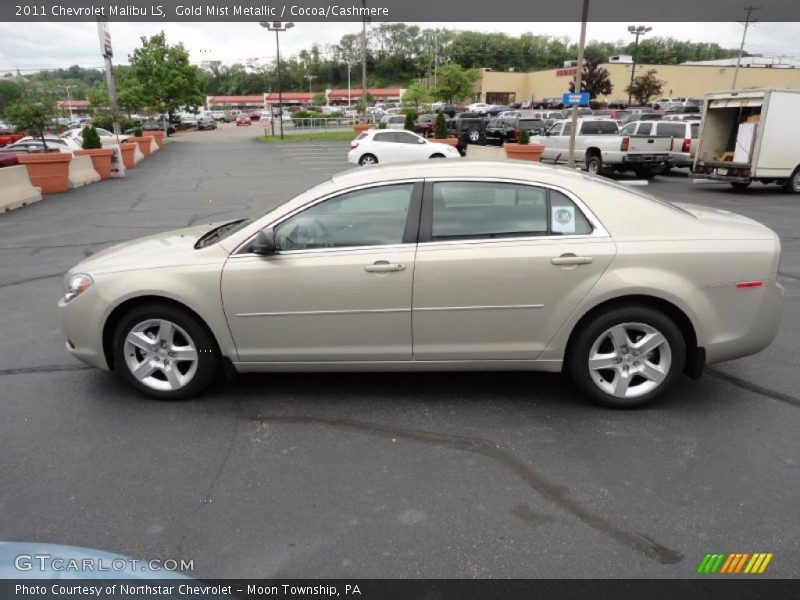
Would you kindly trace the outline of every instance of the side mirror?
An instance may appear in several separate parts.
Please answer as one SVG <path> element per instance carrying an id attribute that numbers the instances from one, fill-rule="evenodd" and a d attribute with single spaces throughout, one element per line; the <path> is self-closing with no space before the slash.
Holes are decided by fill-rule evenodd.
<path id="1" fill-rule="evenodd" d="M 426 140 L 421 138 L 418 139 L 418 144 L 425 144 L 426 142 Z"/>
<path id="2" fill-rule="evenodd" d="M 264 255 L 274 254 L 277 250 L 274 230 L 270 227 L 269 229 L 259 231 L 250 246 L 250 250 L 253 254 Z"/>

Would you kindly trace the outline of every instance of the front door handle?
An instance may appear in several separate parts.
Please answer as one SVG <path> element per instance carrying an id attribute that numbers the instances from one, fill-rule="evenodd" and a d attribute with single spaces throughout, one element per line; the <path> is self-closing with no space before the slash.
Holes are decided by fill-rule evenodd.
<path id="1" fill-rule="evenodd" d="M 377 261 L 372 264 L 364 266 L 364 270 L 367 272 L 376 273 L 384 273 L 402 271 L 406 269 L 406 265 L 397 263 L 390 263 L 387 261 Z"/>
<path id="2" fill-rule="evenodd" d="M 580 265 L 593 263 L 594 258 L 589 256 L 579 256 L 569 253 L 567 253 L 551 259 L 551 264 L 558 266 Z"/>

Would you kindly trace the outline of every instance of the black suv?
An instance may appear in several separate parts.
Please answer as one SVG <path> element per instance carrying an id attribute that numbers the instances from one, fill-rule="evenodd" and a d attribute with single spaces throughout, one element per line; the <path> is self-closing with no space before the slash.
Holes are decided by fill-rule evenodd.
<path id="1" fill-rule="evenodd" d="M 457 113 L 454 118 L 448 122 L 448 129 L 453 136 L 460 138 L 465 134 L 469 143 L 478 144 L 486 144 L 485 128 L 488 120 L 477 113 Z"/>

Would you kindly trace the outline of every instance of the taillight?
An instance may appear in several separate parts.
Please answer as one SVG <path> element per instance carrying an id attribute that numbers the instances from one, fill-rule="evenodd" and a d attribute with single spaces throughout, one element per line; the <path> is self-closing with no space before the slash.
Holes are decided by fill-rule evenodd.
<path id="1" fill-rule="evenodd" d="M 683 141 L 681 152 L 686 153 L 690 152 L 691 140 L 690 138 L 685 138 Z"/>
<path id="2" fill-rule="evenodd" d="M 352 150 L 358 147 L 359 143 L 354 141 L 355 142 L 351 142 L 350 146 L 350 150 Z"/>
<path id="3" fill-rule="evenodd" d="M 629 143 L 630 143 L 629 137 L 626 136 L 622 138 L 620 150 L 623 151 L 627 151 L 629 147 Z"/>
<path id="4" fill-rule="evenodd" d="M 515 136 L 518 140 L 520 133 L 520 129 L 518 128 L 516 129 L 515 130 Z"/>
<path id="5" fill-rule="evenodd" d="M 744 281 L 742 282 L 738 282 L 735 284 L 737 289 L 755 288 L 759 288 L 763 286 L 763 281 Z"/>

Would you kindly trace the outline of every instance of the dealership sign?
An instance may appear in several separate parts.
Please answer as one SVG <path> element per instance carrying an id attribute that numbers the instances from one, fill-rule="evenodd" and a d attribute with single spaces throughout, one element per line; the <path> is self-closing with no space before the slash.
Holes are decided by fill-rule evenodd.
<path id="1" fill-rule="evenodd" d="M 586 106 L 589 104 L 590 96 L 588 92 L 578 93 L 571 93 L 567 92 L 562 94 L 562 103 L 566 106 Z"/>

